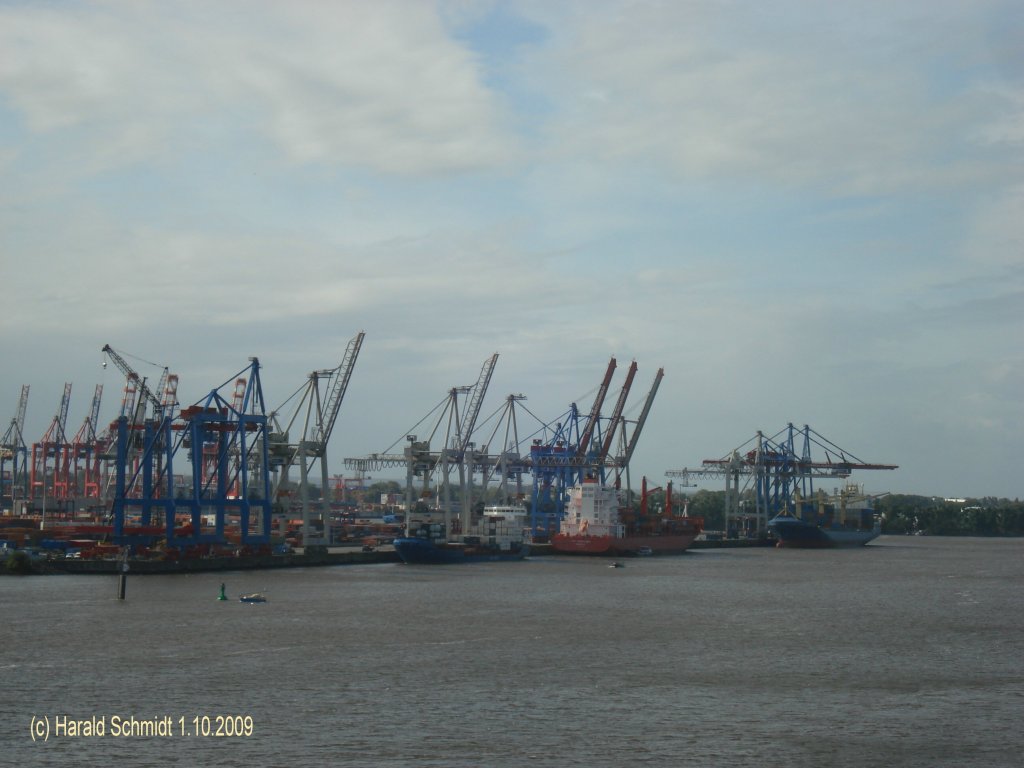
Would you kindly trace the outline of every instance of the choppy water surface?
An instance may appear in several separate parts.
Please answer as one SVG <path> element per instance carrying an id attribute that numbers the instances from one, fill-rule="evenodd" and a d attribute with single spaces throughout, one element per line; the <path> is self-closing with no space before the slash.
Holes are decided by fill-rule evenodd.
<path id="1" fill-rule="evenodd" d="M 68 765 L 619 766 L 1017 766 L 1024 750 L 1024 541 L 885 537 L 866 548 L 847 551 L 703 550 L 672 558 L 632 559 L 620 570 L 599 559 L 539 558 L 524 562 L 442 567 L 386 565 L 130 578 L 126 602 L 117 601 L 113 576 L 0 577 L 0 762 L 12 765 Z M 208 716 L 215 732 L 217 715 L 251 716 L 252 736 L 180 736 Z M 113 718 L 149 719 L 171 717 L 175 736 L 162 737 L 113 736 Z M 52 731 L 60 715 L 76 719 L 105 718 L 105 736 L 56 736 Z M 215 601 L 223 580 L 230 595 L 265 589 L 270 602 L 259 606 Z M 49 740 L 32 742 L 32 718 L 49 718 Z"/>

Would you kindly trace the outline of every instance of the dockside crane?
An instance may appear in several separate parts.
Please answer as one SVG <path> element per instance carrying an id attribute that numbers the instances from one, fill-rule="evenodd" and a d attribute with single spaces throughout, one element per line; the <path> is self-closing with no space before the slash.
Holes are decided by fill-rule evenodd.
<path id="1" fill-rule="evenodd" d="M 806 425 L 800 430 L 791 423 L 770 437 L 759 429 L 751 439 L 722 458 L 704 460 L 701 468 L 668 471 L 666 475 L 686 479 L 724 477 L 726 481 L 726 529 L 728 533 L 731 518 L 739 512 L 740 478 L 746 478 L 745 485 L 754 484 L 756 529 L 758 536 L 766 533 L 768 520 L 778 514 L 792 510 L 803 501 L 815 497 L 814 483 L 817 478 L 848 478 L 854 470 L 896 470 L 898 465 L 864 462 Z"/>
<path id="2" fill-rule="evenodd" d="M 597 458 L 597 463 L 603 472 L 604 464 L 608 456 L 617 430 L 619 429 L 626 403 L 633 381 L 638 369 L 635 359 L 631 364 L 608 424 L 601 449 Z"/>
<path id="3" fill-rule="evenodd" d="M 470 391 L 461 422 L 458 450 L 456 457 L 458 462 L 461 493 L 461 522 L 462 530 L 468 530 L 471 522 L 472 498 L 472 487 L 474 471 L 474 446 L 471 441 L 485 396 L 489 386 L 499 354 L 495 353 L 484 362 L 477 381 Z"/>
<path id="4" fill-rule="evenodd" d="M 120 417 L 115 424 L 114 494 L 112 499 L 113 537 L 117 543 L 145 543 L 161 537 L 169 549 L 225 544 L 228 525 L 236 527 L 242 547 L 257 546 L 270 548 L 270 490 L 267 466 L 267 418 L 259 373 L 259 359 L 251 356 L 248 368 L 212 391 L 205 398 L 182 410 L 173 423 L 165 411 L 160 420 L 148 419 L 143 423 L 136 461 L 130 461 L 131 434 L 127 416 Z M 185 453 L 192 472 L 187 484 L 175 489 L 174 477 L 175 457 Z M 233 381 L 245 380 L 243 392 L 229 400 L 221 393 Z M 179 516 L 188 520 L 181 526 Z"/>
<path id="5" fill-rule="evenodd" d="M 289 421 L 283 428 L 277 421 L 275 412 L 269 417 L 276 430 L 269 435 L 271 461 L 278 474 L 277 481 L 273 484 L 272 499 L 274 503 L 291 491 L 288 476 L 290 468 L 297 463 L 300 470 L 299 492 L 302 508 L 304 546 L 311 542 L 311 505 L 309 483 L 309 471 L 318 460 L 321 472 L 321 486 L 324 533 L 329 536 L 329 496 L 330 492 L 327 448 L 366 333 L 362 330 L 348 342 L 342 361 L 334 368 L 314 371 L 309 374 L 306 385 Z M 302 415 L 302 435 L 297 442 L 290 442 L 289 433 Z"/>
<path id="6" fill-rule="evenodd" d="M 498 357 L 496 352 L 485 361 L 475 384 L 451 387 L 446 399 L 433 410 L 440 411 L 433 428 L 425 441 L 417 441 L 415 435 L 409 435 L 409 445 L 406 450 L 406 458 L 409 465 L 407 472 L 407 499 L 412 497 L 410 485 L 414 475 L 422 475 L 424 482 L 423 495 L 428 493 L 430 475 L 435 470 L 439 473 L 438 486 L 441 507 L 443 511 L 446 531 L 451 531 L 451 517 L 454 510 L 451 476 L 453 468 L 458 470 L 460 498 L 459 518 L 462 531 L 469 527 L 472 501 L 471 489 L 473 469 L 477 459 L 474 445 L 471 441 L 479 415 Z M 430 446 L 441 430 L 444 424 L 444 436 L 441 451 L 431 451 Z M 460 397 L 465 397 L 465 404 L 460 408 Z M 425 463 L 430 469 L 423 470 Z"/>
<path id="7" fill-rule="evenodd" d="M 405 530 L 409 530 L 409 515 L 415 502 L 415 477 L 422 480 L 421 497 L 431 496 L 430 481 L 435 472 L 439 473 L 438 489 L 445 518 L 446 531 L 450 531 L 452 506 L 450 474 L 453 467 L 459 467 L 464 479 L 467 468 L 471 477 L 474 468 L 486 462 L 486 458 L 477 454 L 471 440 L 498 356 L 497 352 L 485 361 L 475 385 L 451 387 L 446 396 L 404 436 L 405 446 L 402 453 L 391 453 L 402 437 L 382 452 L 345 460 L 345 468 L 361 472 L 402 467 L 406 469 L 405 497 L 406 517 Z M 411 432 L 436 415 L 436 421 L 425 439 Z M 442 431 L 443 425 L 444 437 L 441 450 L 431 450 L 431 443 Z M 467 484 L 463 482 L 463 509 L 468 514 Z M 460 398 L 469 395 L 466 404 L 460 409 Z"/>
<path id="8" fill-rule="evenodd" d="M 165 454 L 164 447 L 158 443 L 165 439 L 163 425 L 171 422 L 177 405 L 176 396 L 178 377 L 170 373 L 168 366 L 163 366 L 156 393 L 147 386 L 147 379 L 137 372 L 119 352 L 106 343 L 101 350 L 125 376 L 126 382 L 121 414 L 127 421 L 128 439 L 123 448 L 127 462 L 138 464 L 142 458 L 141 454 L 144 450 L 144 433 L 148 420 L 153 422 L 157 443 L 152 454 L 160 462 Z M 111 453 L 115 441 L 118 421 L 114 421 L 100 438 L 105 447 L 101 456 L 109 461 L 117 457 Z M 125 492 L 130 495 L 138 492 L 138 488 L 130 487 Z M 157 472 L 162 475 L 163 467 L 157 466 Z"/>
<path id="9" fill-rule="evenodd" d="M 100 470 L 101 456 L 106 447 L 101 444 L 96 427 L 98 422 L 104 385 L 98 384 L 95 389 L 90 409 L 78 431 L 71 442 L 71 449 L 66 455 L 66 461 L 71 465 L 65 468 L 65 474 L 69 479 L 73 495 L 80 495 L 90 498 L 97 498 L 100 494 Z"/>
<path id="10" fill-rule="evenodd" d="M 66 491 L 66 480 L 60 477 L 63 452 L 69 448 L 66 433 L 66 424 L 72 390 L 72 382 L 66 382 L 59 408 L 43 437 L 32 446 L 32 464 L 30 486 L 31 499 L 41 498 L 44 515 L 47 492 L 47 482 L 49 477 L 50 497 L 57 496 L 62 488 Z M 51 468 L 50 459 L 54 462 Z"/>
<path id="11" fill-rule="evenodd" d="M 474 465 L 482 476 L 481 487 L 487 489 L 493 477 L 497 474 L 502 501 L 509 503 L 513 496 L 508 487 L 509 480 L 516 481 L 515 497 L 520 500 L 523 495 L 522 478 L 529 470 L 529 463 L 522 458 L 519 436 L 517 410 L 523 407 L 519 404 L 527 399 L 525 394 L 508 394 L 495 420 L 495 424 L 486 442 L 481 446 L 480 453 L 474 455 Z M 500 448 L 496 454 L 490 454 L 490 447 L 497 445 L 499 433 L 501 437 Z M 490 422 L 491 416 L 484 423 Z"/>
<path id="12" fill-rule="evenodd" d="M 0 484 L 3 484 L 6 476 L 4 466 L 9 461 L 11 465 L 10 480 L 0 491 L 0 507 L 7 503 L 3 499 L 10 499 L 10 509 L 14 511 L 15 501 L 19 498 L 25 499 L 29 486 L 28 449 L 24 439 L 24 425 L 29 397 L 30 385 L 22 385 L 16 413 L 0 441 Z"/>
<path id="13" fill-rule="evenodd" d="M 146 379 L 133 369 L 123 356 L 107 344 L 101 349 L 125 376 L 129 383 L 134 384 L 142 399 L 130 413 L 124 413 L 124 405 L 122 415 L 129 416 L 133 425 L 141 425 L 145 420 L 147 406 L 152 408 L 151 418 L 158 421 L 162 419 L 168 406 L 146 384 Z M 165 366 L 162 371 L 157 390 L 162 396 L 166 396 L 167 385 L 170 379 L 169 369 Z M 174 378 L 174 390 L 176 393 L 177 377 Z"/>
<path id="14" fill-rule="evenodd" d="M 628 467 L 651 410 L 656 395 L 664 375 L 664 369 L 659 367 L 651 388 L 646 396 L 642 410 L 635 424 L 631 435 L 626 435 L 626 423 L 623 421 L 623 436 L 627 439 L 623 454 L 616 459 L 616 464 L 620 469 L 628 471 Z"/>
<path id="15" fill-rule="evenodd" d="M 601 410 L 616 368 L 616 359 L 612 357 L 609 363 L 604 377 L 596 395 L 579 441 L 576 452 L 578 458 L 585 461 L 588 455 L 591 440 L 597 427 Z"/>
<path id="16" fill-rule="evenodd" d="M 596 470 L 603 477 L 602 443 L 595 452 L 590 446 L 598 429 L 601 410 L 617 365 L 616 359 L 611 357 L 582 430 L 578 428 L 578 409 L 574 402 L 569 411 L 560 419 L 549 437 L 532 441 L 528 460 L 533 480 L 531 503 L 531 525 L 535 541 L 541 541 L 555 531 L 564 513 L 567 488 Z"/>

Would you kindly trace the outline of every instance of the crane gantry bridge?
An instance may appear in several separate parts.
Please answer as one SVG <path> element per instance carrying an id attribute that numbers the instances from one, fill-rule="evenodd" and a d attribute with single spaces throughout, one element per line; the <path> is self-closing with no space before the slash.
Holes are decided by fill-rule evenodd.
<path id="1" fill-rule="evenodd" d="M 723 479 L 725 483 L 725 531 L 730 531 L 732 520 L 740 516 L 741 492 L 753 486 L 755 509 L 753 515 L 756 536 L 764 536 L 770 518 L 787 510 L 793 511 L 795 505 L 814 496 L 815 480 L 848 478 L 854 470 L 895 470 L 897 465 L 864 462 L 806 425 L 800 430 L 791 423 L 769 437 L 759 430 L 751 439 L 718 459 L 705 459 L 700 467 L 666 471 L 666 477 L 681 478 L 683 486 L 691 486 L 693 480 Z"/>

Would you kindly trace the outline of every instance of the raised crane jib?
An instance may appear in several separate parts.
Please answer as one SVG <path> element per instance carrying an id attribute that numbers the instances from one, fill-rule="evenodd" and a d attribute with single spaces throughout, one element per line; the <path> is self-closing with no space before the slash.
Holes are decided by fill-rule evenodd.
<path id="1" fill-rule="evenodd" d="M 485 361 L 478 380 L 471 393 L 461 425 L 461 432 L 459 440 L 460 451 L 465 451 L 469 443 L 477 421 L 484 397 L 488 388 L 498 356 L 497 352 Z"/>
<path id="2" fill-rule="evenodd" d="M 107 354 L 122 373 L 130 380 L 136 382 L 140 392 L 145 400 L 151 404 L 154 410 L 154 416 L 159 418 L 162 414 L 164 406 L 161 400 L 146 386 L 145 381 L 128 363 L 125 359 L 108 344 L 103 347 L 102 351 Z M 169 370 L 165 367 L 162 375 L 161 382 L 165 381 Z"/>
<path id="3" fill-rule="evenodd" d="M 585 456 L 598 421 L 603 403 L 608 391 L 616 366 L 616 360 L 612 356 L 601 385 L 595 398 L 593 405 L 578 446 L 577 455 L 581 457 Z"/>
<path id="4" fill-rule="evenodd" d="M 628 466 L 648 416 L 656 394 L 664 374 L 664 369 L 659 367 L 653 385 L 646 399 L 641 413 L 639 417 L 633 433 L 627 445 L 623 460 L 623 465 Z"/>
<path id="5" fill-rule="evenodd" d="M 57 414 L 55 415 L 41 441 L 43 443 L 56 443 L 67 444 L 65 427 L 68 413 L 72 388 L 72 383 L 68 381 L 65 385 L 61 403 Z"/>
<path id="6" fill-rule="evenodd" d="M 626 379 L 621 390 L 608 424 L 607 430 L 599 457 L 599 459 L 602 463 L 608 455 L 617 429 L 622 416 L 632 383 L 637 371 L 637 364 L 634 360 L 630 366 Z"/>
<path id="7" fill-rule="evenodd" d="M 360 350 L 366 332 L 360 331 L 348 344 L 342 361 L 337 369 L 333 384 L 327 400 L 323 421 L 318 427 L 317 441 L 322 451 L 326 452 L 326 445 L 332 432 Z"/>
<path id="8" fill-rule="evenodd" d="M 73 441 L 73 445 L 82 445 L 96 441 L 96 426 L 98 421 L 103 389 L 102 383 L 96 386 L 90 410 Z"/>
<path id="9" fill-rule="evenodd" d="M 26 415 L 29 396 L 30 385 L 22 385 L 21 393 L 15 422 L 17 432 L 19 436 L 23 434 L 24 424 Z"/>
<path id="10" fill-rule="evenodd" d="M 29 391 L 29 385 L 22 385 L 21 394 L 17 411 L 16 416 L 12 418 L 7 430 L 0 440 L 0 448 L 8 450 L 17 450 L 23 448 L 25 444 L 23 436 L 23 431 Z"/>
<path id="11" fill-rule="evenodd" d="M 66 383 L 64 393 L 62 398 L 59 416 L 59 428 L 62 441 L 65 441 L 67 416 L 68 417 L 72 387 L 72 383 Z"/>

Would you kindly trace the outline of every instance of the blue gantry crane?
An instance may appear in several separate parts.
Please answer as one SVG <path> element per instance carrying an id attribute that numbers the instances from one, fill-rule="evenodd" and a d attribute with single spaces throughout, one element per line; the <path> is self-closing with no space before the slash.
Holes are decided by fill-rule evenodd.
<path id="1" fill-rule="evenodd" d="M 733 519 L 738 516 L 741 490 L 753 485 L 755 508 L 753 515 L 758 536 L 766 532 L 768 519 L 788 510 L 792 512 L 798 501 L 813 498 L 815 494 L 814 481 L 827 478 L 847 478 L 855 470 L 895 470 L 897 465 L 873 463 L 863 461 L 806 425 L 799 429 L 790 423 L 770 437 L 760 430 L 742 445 L 720 458 L 704 460 L 699 468 L 667 471 L 665 476 L 682 478 L 685 484 L 694 479 L 724 478 L 726 483 L 725 508 L 725 528 L 729 533 Z"/>
<path id="2" fill-rule="evenodd" d="M 166 538 L 168 548 L 225 543 L 227 524 L 237 525 L 242 546 L 270 544 L 271 500 L 267 445 L 267 418 L 257 358 L 252 357 L 248 367 L 192 405 L 182 410 L 176 420 L 162 407 L 142 424 L 130 423 L 127 414 L 117 418 L 115 437 L 115 487 L 112 509 L 114 541 L 121 544 L 147 543 L 158 537 Z M 184 461 L 190 466 L 188 486 L 176 488 L 174 482 L 175 467 Z M 222 393 L 234 380 L 236 386 L 231 400 Z M 131 461 L 131 446 L 137 444 L 139 449 Z M 178 527 L 179 516 L 188 520 Z"/>

